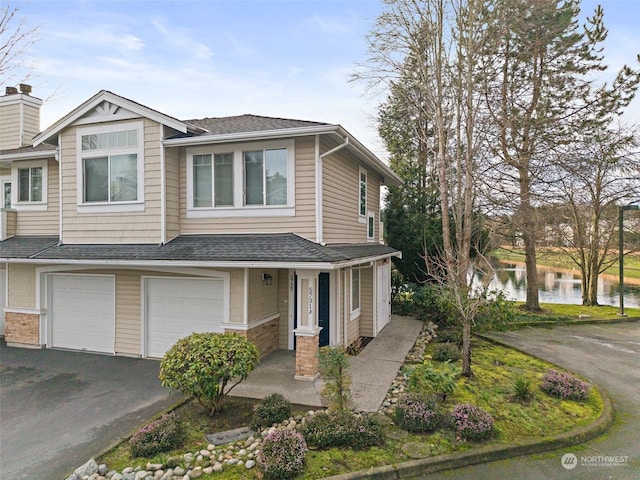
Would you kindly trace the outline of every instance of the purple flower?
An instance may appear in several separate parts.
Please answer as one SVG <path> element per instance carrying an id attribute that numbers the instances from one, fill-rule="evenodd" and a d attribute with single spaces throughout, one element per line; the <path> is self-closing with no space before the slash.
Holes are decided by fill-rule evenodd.
<path id="1" fill-rule="evenodd" d="M 554 369 L 549 369 L 544 376 L 541 389 L 551 395 L 562 399 L 579 400 L 586 400 L 590 392 L 590 386 L 573 375 L 566 372 L 560 372 Z"/>
<path id="2" fill-rule="evenodd" d="M 467 440 L 483 440 L 490 437 L 493 432 L 493 419 L 489 413 L 476 406 L 468 404 L 458 404 L 451 413 L 452 424 L 454 429 L 460 438 Z"/>

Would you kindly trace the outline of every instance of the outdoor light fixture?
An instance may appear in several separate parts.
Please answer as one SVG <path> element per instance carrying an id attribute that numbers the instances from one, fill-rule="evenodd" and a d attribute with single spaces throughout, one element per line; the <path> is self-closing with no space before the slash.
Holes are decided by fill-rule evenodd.
<path id="1" fill-rule="evenodd" d="M 267 285 L 272 285 L 272 275 L 268 273 L 264 272 L 262 274 L 262 279 L 264 284 Z"/>
<path id="2" fill-rule="evenodd" d="M 619 278 L 619 301 L 620 307 L 619 316 L 626 316 L 624 309 L 624 248 L 623 231 L 624 227 L 623 222 L 624 211 L 629 210 L 640 210 L 640 205 L 628 204 L 630 205 L 625 205 L 619 206 Z"/>

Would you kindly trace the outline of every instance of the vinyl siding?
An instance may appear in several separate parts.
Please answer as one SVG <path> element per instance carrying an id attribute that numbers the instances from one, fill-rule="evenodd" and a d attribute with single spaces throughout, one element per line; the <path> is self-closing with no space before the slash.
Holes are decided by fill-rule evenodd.
<path id="1" fill-rule="evenodd" d="M 315 241 L 315 140 L 313 136 L 295 140 L 295 216 L 257 217 L 205 218 L 187 218 L 186 150 L 181 148 L 180 161 L 180 234 L 266 233 L 285 233 L 292 232 Z M 259 148 L 261 142 L 256 142 L 256 147 Z M 230 143 L 230 151 L 234 148 Z"/>
<path id="2" fill-rule="evenodd" d="M 35 284 L 36 276 L 35 266 L 27 264 L 8 264 L 8 276 L 7 281 L 8 287 L 7 306 L 14 308 L 36 308 Z"/>
<path id="3" fill-rule="evenodd" d="M 23 146 L 29 145 L 33 145 L 33 139 L 40 131 L 40 108 L 30 105 L 25 104 L 23 111 L 23 126 L 24 130 L 23 139 Z"/>
<path id="4" fill-rule="evenodd" d="M 180 231 L 180 162 L 179 149 L 175 148 L 165 149 L 165 162 L 166 172 L 165 176 L 166 182 L 166 240 L 169 241 L 179 235 Z"/>
<path id="5" fill-rule="evenodd" d="M 0 150 L 16 148 L 20 147 L 20 136 L 19 127 L 20 107 L 18 103 L 6 105 L 0 104 Z"/>
<path id="6" fill-rule="evenodd" d="M 323 235 L 325 243 L 367 243 L 367 224 L 359 222 L 359 164 L 357 159 L 343 149 L 338 151 L 334 154 L 324 158 L 323 163 Z M 380 178 L 373 171 L 367 171 L 367 210 L 375 213 L 375 238 L 377 238 L 379 228 L 377 224 L 379 213 Z M 321 151 L 327 151 L 333 146 L 325 140 L 321 145 Z"/>
<path id="7" fill-rule="evenodd" d="M 268 317 L 278 312 L 278 275 L 277 270 L 271 269 L 249 269 L 249 276 L 248 319 L 249 323 Z M 265 285 L 262 279 L 262 272 L 272 275 L 272 285 Z"/>
<path id="8" fill-rule="evenodd" d="M 103 243 L 159 243 L 161 222 L 160 188 L 161 178 L 160 171 L 161 125 L 144 118 L 144 212 L 110 213 L 78 213 L 77 198 L 77 168 L 76 127 L 69 128 L 63 133 L 62 144 L 63 192 L 63 242 L 70 244 Z"/>
<path id="9" fill-rule="evenodd" d="M 51 158 L 47 163 L 47 211 L 17 211 L 16 235 L 59 235 L 59 169 L 58 162 Z M 12 188 L 17 188 L 17 186 L 12 186 Z"/>
<path id="10" fill-rule="evenodd" d="M 115 272 L 116 298 L 116 315 L 115 348 L 116 354 L 131 355 L 141 355 L 142 321 L 142 317 L 141 278 L 142 272 L 130 271 L 121 271 Z"/>

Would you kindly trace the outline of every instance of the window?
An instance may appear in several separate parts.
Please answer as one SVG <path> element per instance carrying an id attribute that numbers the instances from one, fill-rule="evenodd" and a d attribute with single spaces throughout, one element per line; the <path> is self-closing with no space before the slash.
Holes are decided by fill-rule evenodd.
<path id="1" fill-rule="evenodd" d="M 353 318 L 359 314 L 360 304 L 360 270 L 354 267 L 351 271 L 351 313 Z"/>
<path id="2" fill-rule="evenodd" d="M 196 208 L 218 206 L 233 206 L 233 153 L 225 153 L 223 154 L 201 154 L 193 155 L 193 206 Z"/>
<path id="3" fill-rule="evenodd" d="M 96 211 L 138 211 L 143 208 L 142 202 L 144 194 L 143 179 L 144 148 L 142 122 L 130 122 L 120 124 L 81 128 L 77 132 L 79 161 L 78 168 L 78 199 L 79 211 L 91 212 Z"/>
<path id="4" fill-rule="evenodd" d="M 287 205 L 287 149 L 281 148 L 279 149 L 268 149 L 257 151 L 243 151 L 245 183 L 245 205 Z"/>
<path id="5" fill-rule="evenodd" d="M 247 142 L 243 143 L 196 146 L 188 148 L 186 153 L 187 163 L 187 218 L 263 217 L 295 216 L 295 140 L 270 140 L 262 142 Z"/>
<path id="6" fill-rule="evenodd" d="M 374 240 L 375 234 L 375 215 L 373 212 L 369 212 L 367 216 L 367 239 L 370 240 Z"/>
<path id="7" fill-rule="evenodd" d="M 42 202 L 43 167 L 32 167 L 30 168 L 18 168 L 18 202 Z"/>
<path id="8" fill-rule="evenodd" d="M 127 155 L 116 155 L 86 159 L 83 160 L 84 166 L 84 202 L 124 202 L 137 200 L 137 155 L 132 153 Z"/>
<path id="9" fill-rule="evenodd" d="M 28 210 L 47 211 L 47 186 L 48 164 L 48 160 L 37 160 L 35 161 L 25 161 L 15 162 L 11 172 L 11 177 L 2 181 L 3 189 L 3 204 L 4 208 L 10 208 L 27 211 Z"/>
<path id="10" fill-rule="evenodd" d="M 359 215 L 363 220 L 366 215 L 367 211 L 367 174 L 365 170 L 360 169 L 359 174 Z"/>

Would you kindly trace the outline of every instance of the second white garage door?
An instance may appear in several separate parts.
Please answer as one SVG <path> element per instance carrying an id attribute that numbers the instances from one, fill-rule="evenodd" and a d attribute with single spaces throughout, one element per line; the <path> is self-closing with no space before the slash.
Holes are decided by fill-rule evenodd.
<path id="1" fill-rule="evenodd" d="M 221 332 L 225 316 L 224 283 L 223 279 L 187 279 L 165 278 L 147 278 L 146 283 L 146 300 L 145 304 L 146 320 L 146 353 L 147 357 L 161 358 L 165 353 L 177 340 L 195 332 Z"/>

